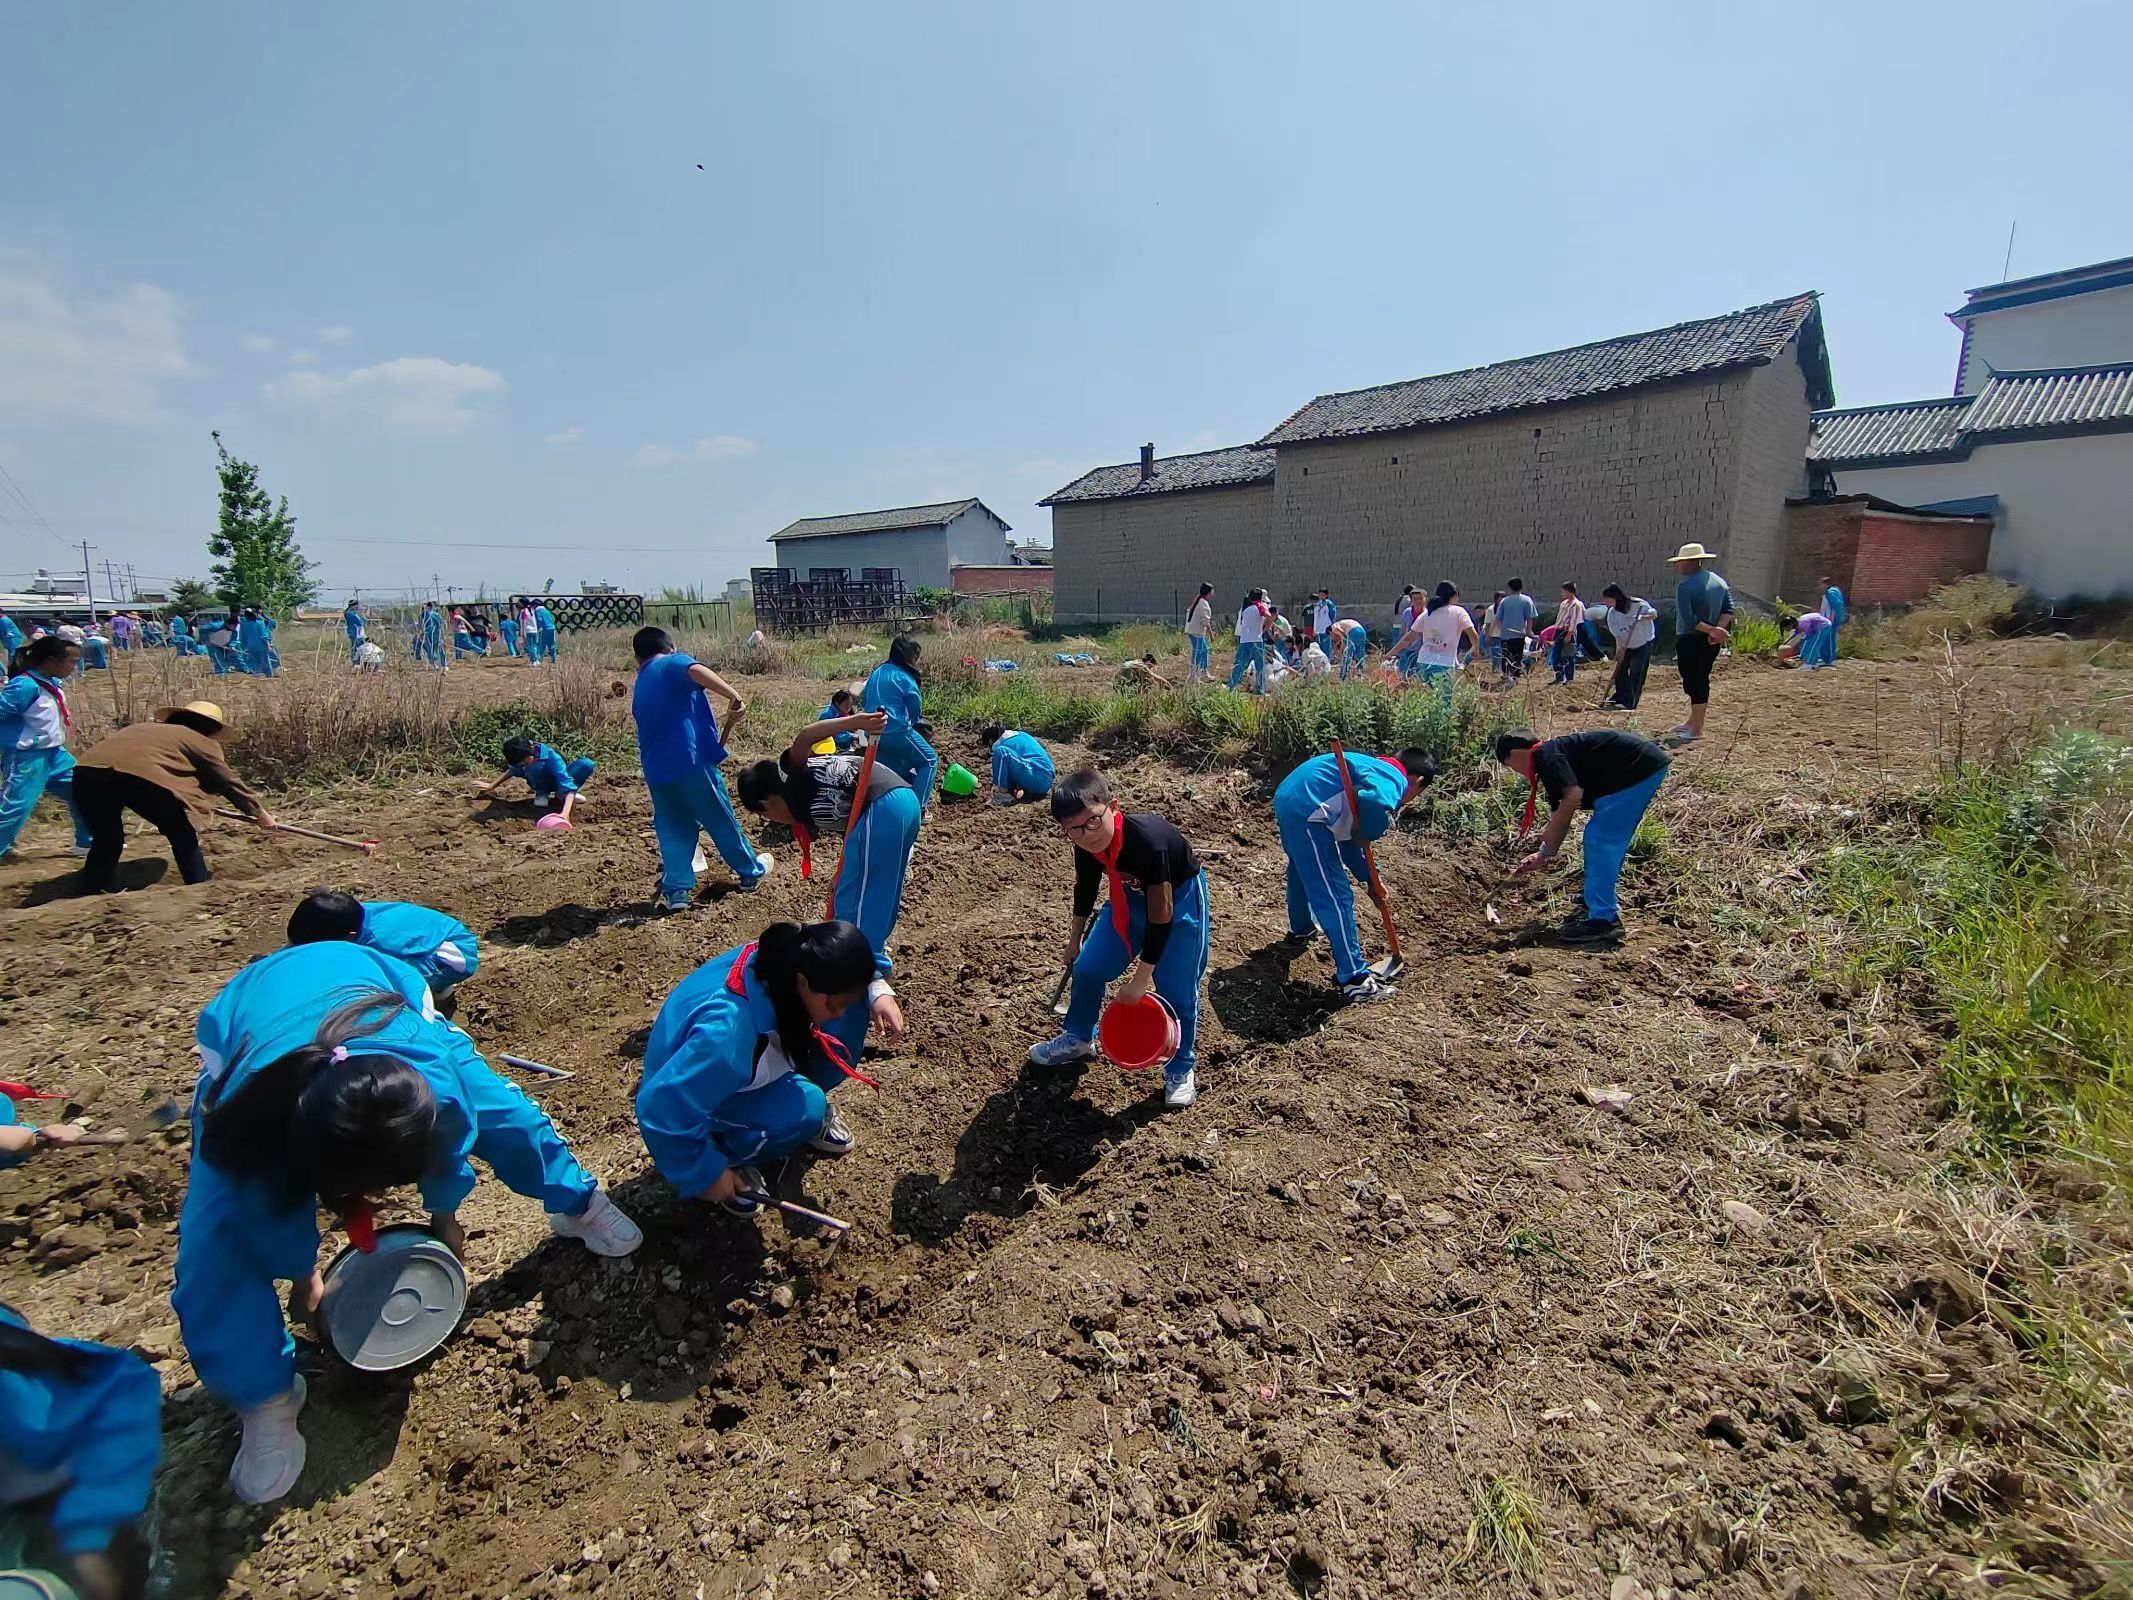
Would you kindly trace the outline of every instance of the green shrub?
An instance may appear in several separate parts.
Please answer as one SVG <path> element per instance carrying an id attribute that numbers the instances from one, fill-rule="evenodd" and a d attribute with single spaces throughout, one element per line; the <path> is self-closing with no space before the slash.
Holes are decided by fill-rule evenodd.
<path id="1" fill-rule="evenodd" d="M 1752 615 L 1737 618 L 1730 632 L 1730 647 L 1733 655 L 1740 659 L 1766 659 L 1773 656 L 1787 634 L 1776 619 Z"/>

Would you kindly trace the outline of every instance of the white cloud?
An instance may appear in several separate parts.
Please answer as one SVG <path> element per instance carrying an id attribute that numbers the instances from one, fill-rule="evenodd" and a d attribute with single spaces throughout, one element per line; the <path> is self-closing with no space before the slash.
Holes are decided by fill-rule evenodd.
<path id="1" fill-rule="evenodd" d="M 316 337 L 321 341 L 328 343 L 346 343 L 354 338 L 353 330 L 345 325 L 334 325 L 320 329 Z"/>
<path id="2" fill-rule="evenodd" d="M 324 416 L 353 418 L 373 422 L 393 433 L 408 437 L 437 439 L 457 436 L 473 426 L 483 414 L 473 403 L 478 397 L 503 391 L 508 385 L 501 374 L 480 365 L 452 362 L 433 356 L 405 356 L 340 374 L 295 369 L 265 388 L 270 397 L 296 404 Z"/>
<path id="3" fill-rule="evenodd" d="M 558 431 L 549 433 L 544 436 L 547 445 L 556 448 L 566 448 L 580 443 L 585 438 L 585 428 L 575 425 Z"/>
<path id="4" fill-rule="evenodd" d="M 633 470 L 661 469 L 685 461 L 714 462 L 732 460 L 752 453 L 756 448 L 754 441 L 727 433 L 699 439 L 684 450 L 651 443 L 642 444 L 627 460 L 626 466 Z"/>
<path id="5" fill-rule="evenodd" d="M 244 336 L 242 343 L 246 350 L 255 353 L 270 353 L 275 346 L 272 338 L 263 334 L 254 333 Z"/>
<path id="6" fill-rule="evenodd" d="M 300 348 L 291 352 L 290 357 L 291 362 L 297 365 L 304 366 L 315 365 L 317 358 L 315 352 L 308 348 Z"/>
<path id="7" fill-rule="evenodd" d="M 142 424 L 156 417 L 159 386 L 192 370 L 183 348 L 181 302 L 171 293 L 148 284 L 134 284 L 106 293 L 72 291 L 35 263 L 0 256 L 0 421 L 39 423 L 85 421 Z"/>

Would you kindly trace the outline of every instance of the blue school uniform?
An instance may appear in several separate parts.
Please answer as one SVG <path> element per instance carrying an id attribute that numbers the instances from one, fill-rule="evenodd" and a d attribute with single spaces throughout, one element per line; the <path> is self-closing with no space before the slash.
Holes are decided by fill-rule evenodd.
<path id="1" fill-rule="evenodd" d="M 995 788 L 1020 791 L 1031 796 L 1047 794 L 1055 781 L 1056 773 L 1054 763 L 1041 743 L 1027 732 L 1009 730 L 996 741 L 992 749 L 992 783 Z"/>
<path id="2" fill-rule="evenodd" d="M 552 746 L 540 742 L 532 760 L 524 766 L 507 767 L 507 772 L 523 777 L 537 802 L 559 802 L 564 795 L 578 792 L 597 770 L 596 765 L 589 756 L 567 761 Z"/>
<path id="3" fill-rule="evenodd" d="M 887 659 L 871 672 L 863 688 L 862 710 L 887 712 L 889 725 L 880 737 L 877 759 L 910 782 L 917 791 L 922 805 L 930 804 L 939 764 L 938 754 L 914 725 L 923 718 L 920 686 L 913 673 Z"/>
<path id="4" fill-rule="evenodd" d="M 365 620 L 357 608 L 351 605 L 344 611 L 343 621 L 350 651 L 351 662 L 354 662 L 358 648 L 365 638 L 366 628 Z"/>
<path id="5" fill-rule="evenodd" d="M 893 968 L 888 949 L 900 912 L 908 865 L 922 819 L 922 808 L 914 788 L 900 787 L 876 794 L 861 811 L 857 825 L 846 834 L 832 902 L 833 917 L 857 925 L 867 936 L 875 954 L 877 980 L 884 985 Z M 828 1032 L 842 1044 L 850 1061 L 858 1062 L 871 1021 L 871 989 L 868 1000 L 855 1004 L 828 1025 Z M 833 1069 L 817 1068 L 824 1082 L 833 1086 L 843 1075 Z"/>
<path id="6" fill-rule="evenodd" d="M 542 657 L 552 663 L 557 659 L 557 621 L 551 609 L 543 604 L 536 607 L 534 614 L 539 637 L 539 647 Z"/>
<path id="7" fill-rule="evenodd" d="M 860 749 L 860 736 L 855 732 L 848 731 L 833 736 L 834 749 L 836 753 L 849 753 Z M 841 713 L 833 702 L 824 705 L 818 713 L 817 721 L 828 721 L 850 713 Z"/>
<path id="8" fill-rule="evenodd" d="M 507 614 L 499 618 L 499 628 L 508 656 L 516 658 L 519 654 L 519 627 L 516 619 Z"/>
<path id="9" fill-rule="evenodd" d="M 53 1500 L 46 1520 L 58 1551 L 70 1557 L 106 1551 L 119 1529 L 145 1511 L 161 1455 L 161 1388 L 155 1372 L 129 1352 L 85 1341 L 60 1339 L 53 1341 L 85 1359 L 81 1370 L 71 1373 L 26 1373 L 0 1368 L 0 1455 L 16 1477 L 48 1482 Z M 0 1320 L 22 1329 L 28 1325 L 11 1310 L 0 1306 Z"/>
<path id="10" fill-rule="evenodd" d="M 778 1040 L 774 1006 L 753 971 L 753 942 L 713 958 L 676 987 L 659 1010 L 644 1050 L 642 1082 L 634 1103 L 641 1136 L 658 1170 L 683 1195 L 701 1195 L 730 1167 L 789 1155 L 815 1136 L 828 1116 L 825 1091 L 786 1056 Z"/>
<path id="11" fill-rule="evenodd" d="M 86 849 L 92 838 L 74 800 L 72 775 L 77 761 L 65 747 L 66 724 L 62 685 L 40 673 L 24 671 L 0 686 L 0 855 L 5 855 L 15 844 L 40 798 L 49 791 L 59 795 L 73 822 L 76 847 Z"/>
<path id="12" fill-rule="evenodd" d="M 11 656 L 13 652 L 23 647 L 26 641 L 25 637 L 20 628 L 9 615 L 0 614 L 0 650 Z"/>
<path id="13" fill-rule="evenodd" d="M 1195 1069 L 1200 995 L 1211 946 L 1211 922 L 1206 876 L 1194 857 L 1177 865 L 1192 869 L 1182 882 L 1172 882 L 1172 920 L 1167 938 L 1154 963 L 1153 990 L 1169 1004 L 1180 1024 L 1179 1048 L 1164 1070 L 1165 1086 L 1178 1084 Z M 1093 918 L 1072 967 L 1069 1006 L 1063 1032 L 1082 1041 L 1094 1040 L 1107 988 L 1148 949 L 1148 930 L 1146 889 L 1134 882 L 1124 884 L 1127 927 L 1121 932 L 1104 883 L 1094 885 Z M 1175 849 L 1189 853 L 1190 847 L 1158 816 L 1120 814 L 1117 825 L 1147 840 L 1149 824 L 1161 824 L 1175 842 Z M 1097 858 L 1077 847 L 1075 855 L 1078 892 L 1086 870 L 1081 863 Z M 1122 844 L 1121 863 L 1131 860 Z M 1083 904 L 1077 892 L 1076 910 Z"/>
<path id="14" fill-rule="evenodd" d="M 362 902 L 363 926 L 355 942 L 406 962 L 421 974 L 434 994 L 440 997 L 454 985 L 474 975 L 478 965 L 478 943 L 472 931 L 456 919 L 440 911 L 417 904 L 401 902 Z"/>
<path id="15" fill-rule="evenodd" d="M 273 666 L 269 656 L 270 635 L 264 618 L 255 616 L 245 616 L 237 623 L 237 652 L 242 671 L 256 675 L 273 676 Z"/>
<path id="16" fill-rule="evenodd" d="M 721 859 L 745 887 L 764 877 L 765 869 L 737 819 L 718 768 L 728 757 L 704 691 L 689 677 L 694 658 L 677 651 L 658 656 L 640 666 L 631 698 L 641 764 L 652 800 L 654 825 L 661 858 L 660 894 L 671 901 L 692 894 L 697 882 L 693 861 L 698 832 L 708 834 Z"/>
<path id="17" fill-rule="evenodd" d="M 1407 774 L 1396 762 L 1380 757 L 1350 754 L 1346 759 L 1357 797 L 1355 818 L 1349 816 L 1338 758 L 1328 754 L 1309 758 L 1284 779 L 1274 796 L 1274 811 L 1287 862 L 1287 900 L 1290 932 L 1308 935 L 1314 922 L 1325 931 L 1334 950 L 1337 981 L 1345 986 L 1367 971 L 1356 926 L 1351 878 L 1367 883 L 1368 869 L 1360 846 L 1386 834 L 1407 787 Z"/>
<path id="18" fill-rule="evenodd" d="M 320 1236 L 315 1195 L 289 1202 L 218 1168 L 201 1154 L 200 1129 L 206 1112 L 255 1071 L 314 1037 L 326 1013 L 351 999 L 384 990 L 407 1005 L 348 1046 L 352 1053 L 389 1053 L 421 1074 L 434 1092 L 437 1116 L 432 1165 L 418 1182 L 425 1206 L 439 1214 L 455 1211 L 476 1184 L 470 1157 L 478 1156 L 514 1191 L 540 1199 L 550 1214 L 582 1215 L 597 1189 L 536 1103 L 488 1067 L 469 1037 L 436 1015 L 420 976 L 405 962 L 347 941 L 328 941 L 272 951 L 241 970 L 203 1010 L 195 1032 L 202 1064 L 193 1107 L 194 1149 L 181 1216 L 173 1301 L 189 1356 L 204 1385 L 240 1412 L 289 1392 L 294 1378 L 294 1350 L 273 1281 L 305 1278 L 317 1267 Z"/>
<path id="19" fill-rule="evenodd" d="M 443 618 L 441 613 L 434 610 L 426 610 L 419 614 L 416 653 L 419 659 L 442 670 L 446 664 L 443 649 Z"/>

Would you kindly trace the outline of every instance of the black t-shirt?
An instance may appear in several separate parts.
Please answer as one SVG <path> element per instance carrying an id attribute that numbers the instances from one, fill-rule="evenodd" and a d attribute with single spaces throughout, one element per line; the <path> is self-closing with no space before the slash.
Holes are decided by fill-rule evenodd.
<path id="1" fill-rule="evenodd" d="M 1638 733 L 1613 729 L 1598 729 L 1550 738 L 1535 748 L 1535 771 L 1553 806 L 1560 804 L 1564 792 L 1574 785 L 1582 790 L 1581 809 L 1589 809 L 1597 799 L 1633 787 L 1667 768 L 1671 759 L 1659 745 Z"/>
<path id="2" fill-rule="evenodd" d="M 1152 883 L 1167 883 L 1175 889 L 1194 881 L 1202 869 L 1183 833 L 1159 815 L 1146 813 L 1119 816 L 1123 837 L 1116 864 L 1127 885 L 1144 889 Z M 1079 845 L 1074 849 L 1075 879 L 1073 902 L 1074 916 L 1079 920 L 1108 898 L 1107 877 L 1102 860 Z M 1168 942 L 1170 923 L 1149 925 L 1141 957 L 1151 963 L 1159 959 Z"/>
<path id="3" fill-rule="evenodd" d="M 820 835 L 847 830 L 859 773 L 865 758 L 858 754 L 811 755 L 796 765 L 790 749 L 780 756 L 784 797 L 793 815 L 803 819 L 812 833 Z M 907 781 L 877 760 L 867 782 L 869 804 L 887 792 L 911 787 Z"/>

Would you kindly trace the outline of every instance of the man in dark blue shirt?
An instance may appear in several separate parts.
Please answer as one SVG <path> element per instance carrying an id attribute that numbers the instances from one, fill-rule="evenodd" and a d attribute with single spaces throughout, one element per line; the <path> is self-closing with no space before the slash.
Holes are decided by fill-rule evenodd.
<path id="1" fill-rule="evenodd" d="M 1713 667 L 1730 634 L 1734 613 L 1726 580 L 1704 565 L 1714 557 L 1699 543 L 1684 544 L 1672 560 L 1680 579 L 1676 594 L 1676 663 L 1691 707 L 1686 722 L 1667 735 L 1665 743 L 1679 748 L 1703 737 Z"/>

